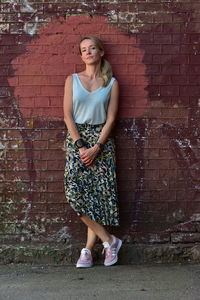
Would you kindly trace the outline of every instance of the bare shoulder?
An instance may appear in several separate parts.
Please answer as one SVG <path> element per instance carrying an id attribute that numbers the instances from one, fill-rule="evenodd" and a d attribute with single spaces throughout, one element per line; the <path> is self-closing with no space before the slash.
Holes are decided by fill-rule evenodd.
<path id="1" fill-rule="evenodd" d="M 70 87 L 72 86 L 73 81 L 73 77 L 74 76 L 71 75 L 67 76 L 67 77 L 65 81 L 65 86 Z"/>
<path id="2" fill-rule="evenodd" d="M 117 79 L 115 77 L 114 80 L 113 85 L 117 85 L 118 86 L 119 85 Z"/>
<path id="3" fill-rule="evenodd" d="M 118 90 L 119 89 L 119 85 L 117 79 L 115 79 L 112 85 L 112 89 L 114 90 Z"/>
<path id="4" fill-rule="evenodd" d="M 72 82 L 73 81 L 73 77 L 72 74 L 70 75 L 68 75 L 65 81 L 66 82 Z"/>

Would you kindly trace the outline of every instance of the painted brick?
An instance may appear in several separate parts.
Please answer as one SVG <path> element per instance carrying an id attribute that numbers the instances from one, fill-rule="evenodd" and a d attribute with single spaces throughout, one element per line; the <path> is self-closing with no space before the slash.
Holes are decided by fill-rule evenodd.
<path id="1" fill-rule="evenodd" d="M 187 224 L 189 216 L 200 211 L 199 198 L 196 189 L 200 182 L 198 169 L 199 161 L 199 78 L 200 77 L 198 15 L 193 12 L 199 9 L 199 4 L 194 1 L 179 1 L 167 3 L 156 1 L 100 1 L 96 3 L 86 0 L 85 5 L 79 0 L 59 3 L 53 0 L 42 3 L 27 2 L 35 10 L 34 17 L 31 12 L 26 12 L 26 4 L 17 8 L 19 13 L 13 14 L 11 2 L 1 4 L 3 14 L 0 32 L 1 58 L 0 78 L 1 82 L 0 103 L 2 110 L 0 136 L 1 177 L 0 185 L 3 202 L 1 207 L 4 211 L 4 220 L 0 219 L 0 240 L 20 241 L 22 234 L 27 241 L 45 241 L 42 231 L 49 238 L 60 230 L 64 224 L 69 227 L 73 235 L 82 240 L 82 226 L 79 220 L 66 202 L 64 195 L 63 175 L 65 163 L 65 151 L 63 151 L 66 129 L 63 122 L 63 113 L 62 109 L 65 78 L 72 73 L 82 71 L 83 67 L 75 45 L 84 35 L 95 34 L 99 36 L 105 41 L 106 57 L 113 64 L 114 74 L 120 83 L 120 101 L 118 118 L 115 131 L 118 186 L 122 227 L 116 230 L 123 238 L 128 234 L 134 242 L 151 243 L 192 243 L 199 242 L 199 221 Z M 48 221 L 48 225 L 42 226 L 42 218 Z M 26 217 L 30 223 L 21 227 Z M 16 227 L 13 222 L 13 217 L 19 221 Z M 10 201 L 10 207 L 6 206 L 6 201 Z M 180 222 L 180 226 L 172 226 Z M 92 12 L 93 18 L 88 16 Z"/>

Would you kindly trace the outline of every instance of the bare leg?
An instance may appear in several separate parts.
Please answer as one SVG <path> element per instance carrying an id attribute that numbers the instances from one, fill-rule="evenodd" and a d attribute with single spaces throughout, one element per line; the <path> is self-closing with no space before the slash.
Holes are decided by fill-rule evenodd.
<path id="1" fill-rule="evenodd" d="M 96 222 L 92 220 L 87 216 L 82 214 L 81 219 L 97 236 L 103 241 L 101 242 L 105 242 L 105 241 L 111 244 L 112 242 L 112 238 L 111 236 L 106 230 L 103 226 Z"/>
<path id="2" fill-rule="evenodd" d="M 90 250 L 92 250 L 93 247 L 96 241 L 96 237 L 97 237 L 95 233 L 88 227 L 87 237 L 87 241 L 85 249 L 86 248 Z"/>

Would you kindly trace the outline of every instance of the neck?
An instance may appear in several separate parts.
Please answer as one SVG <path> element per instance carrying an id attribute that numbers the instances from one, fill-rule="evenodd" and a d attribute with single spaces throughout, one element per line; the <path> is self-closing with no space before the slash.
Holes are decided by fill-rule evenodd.
<path id="1" fill-rule="evenodd" d="M 91 78 L 95 78 L 100 76 L 101 73 L 100 68 L 100 63 L 96 65 L 86 65 L 85 74 L 86 75 Z"/>

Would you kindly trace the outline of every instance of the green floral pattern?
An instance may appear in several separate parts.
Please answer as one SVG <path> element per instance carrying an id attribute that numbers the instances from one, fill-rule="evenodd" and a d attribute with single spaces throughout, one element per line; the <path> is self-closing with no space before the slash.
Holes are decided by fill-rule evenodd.
<path id="1" fill-rule="evenodd" d="M 93 220 L 103 225 L 108 225 L 115 226 L 119 225 L 119 217 L 117 196 L 115 162 L 115 151 L 112 137 L 108 139 L 103 149 L 97 157 L 93 166 L 87 167 L 80 161 L 79 151 L 75 147 L 73 141 L 67 132 L 66 143 L 67 151 L 65 172 L 64 177 L 64 181 L 66 198 L 71 207 L 72 207 L 80 217 L 83 214 L 87 215 Z M 98 139 L 103 125 L 99 125 L 77 124 L 78 129 L 81 137 L 87 143 L 87 147 L 90 147 L 94 145 Z"/>

